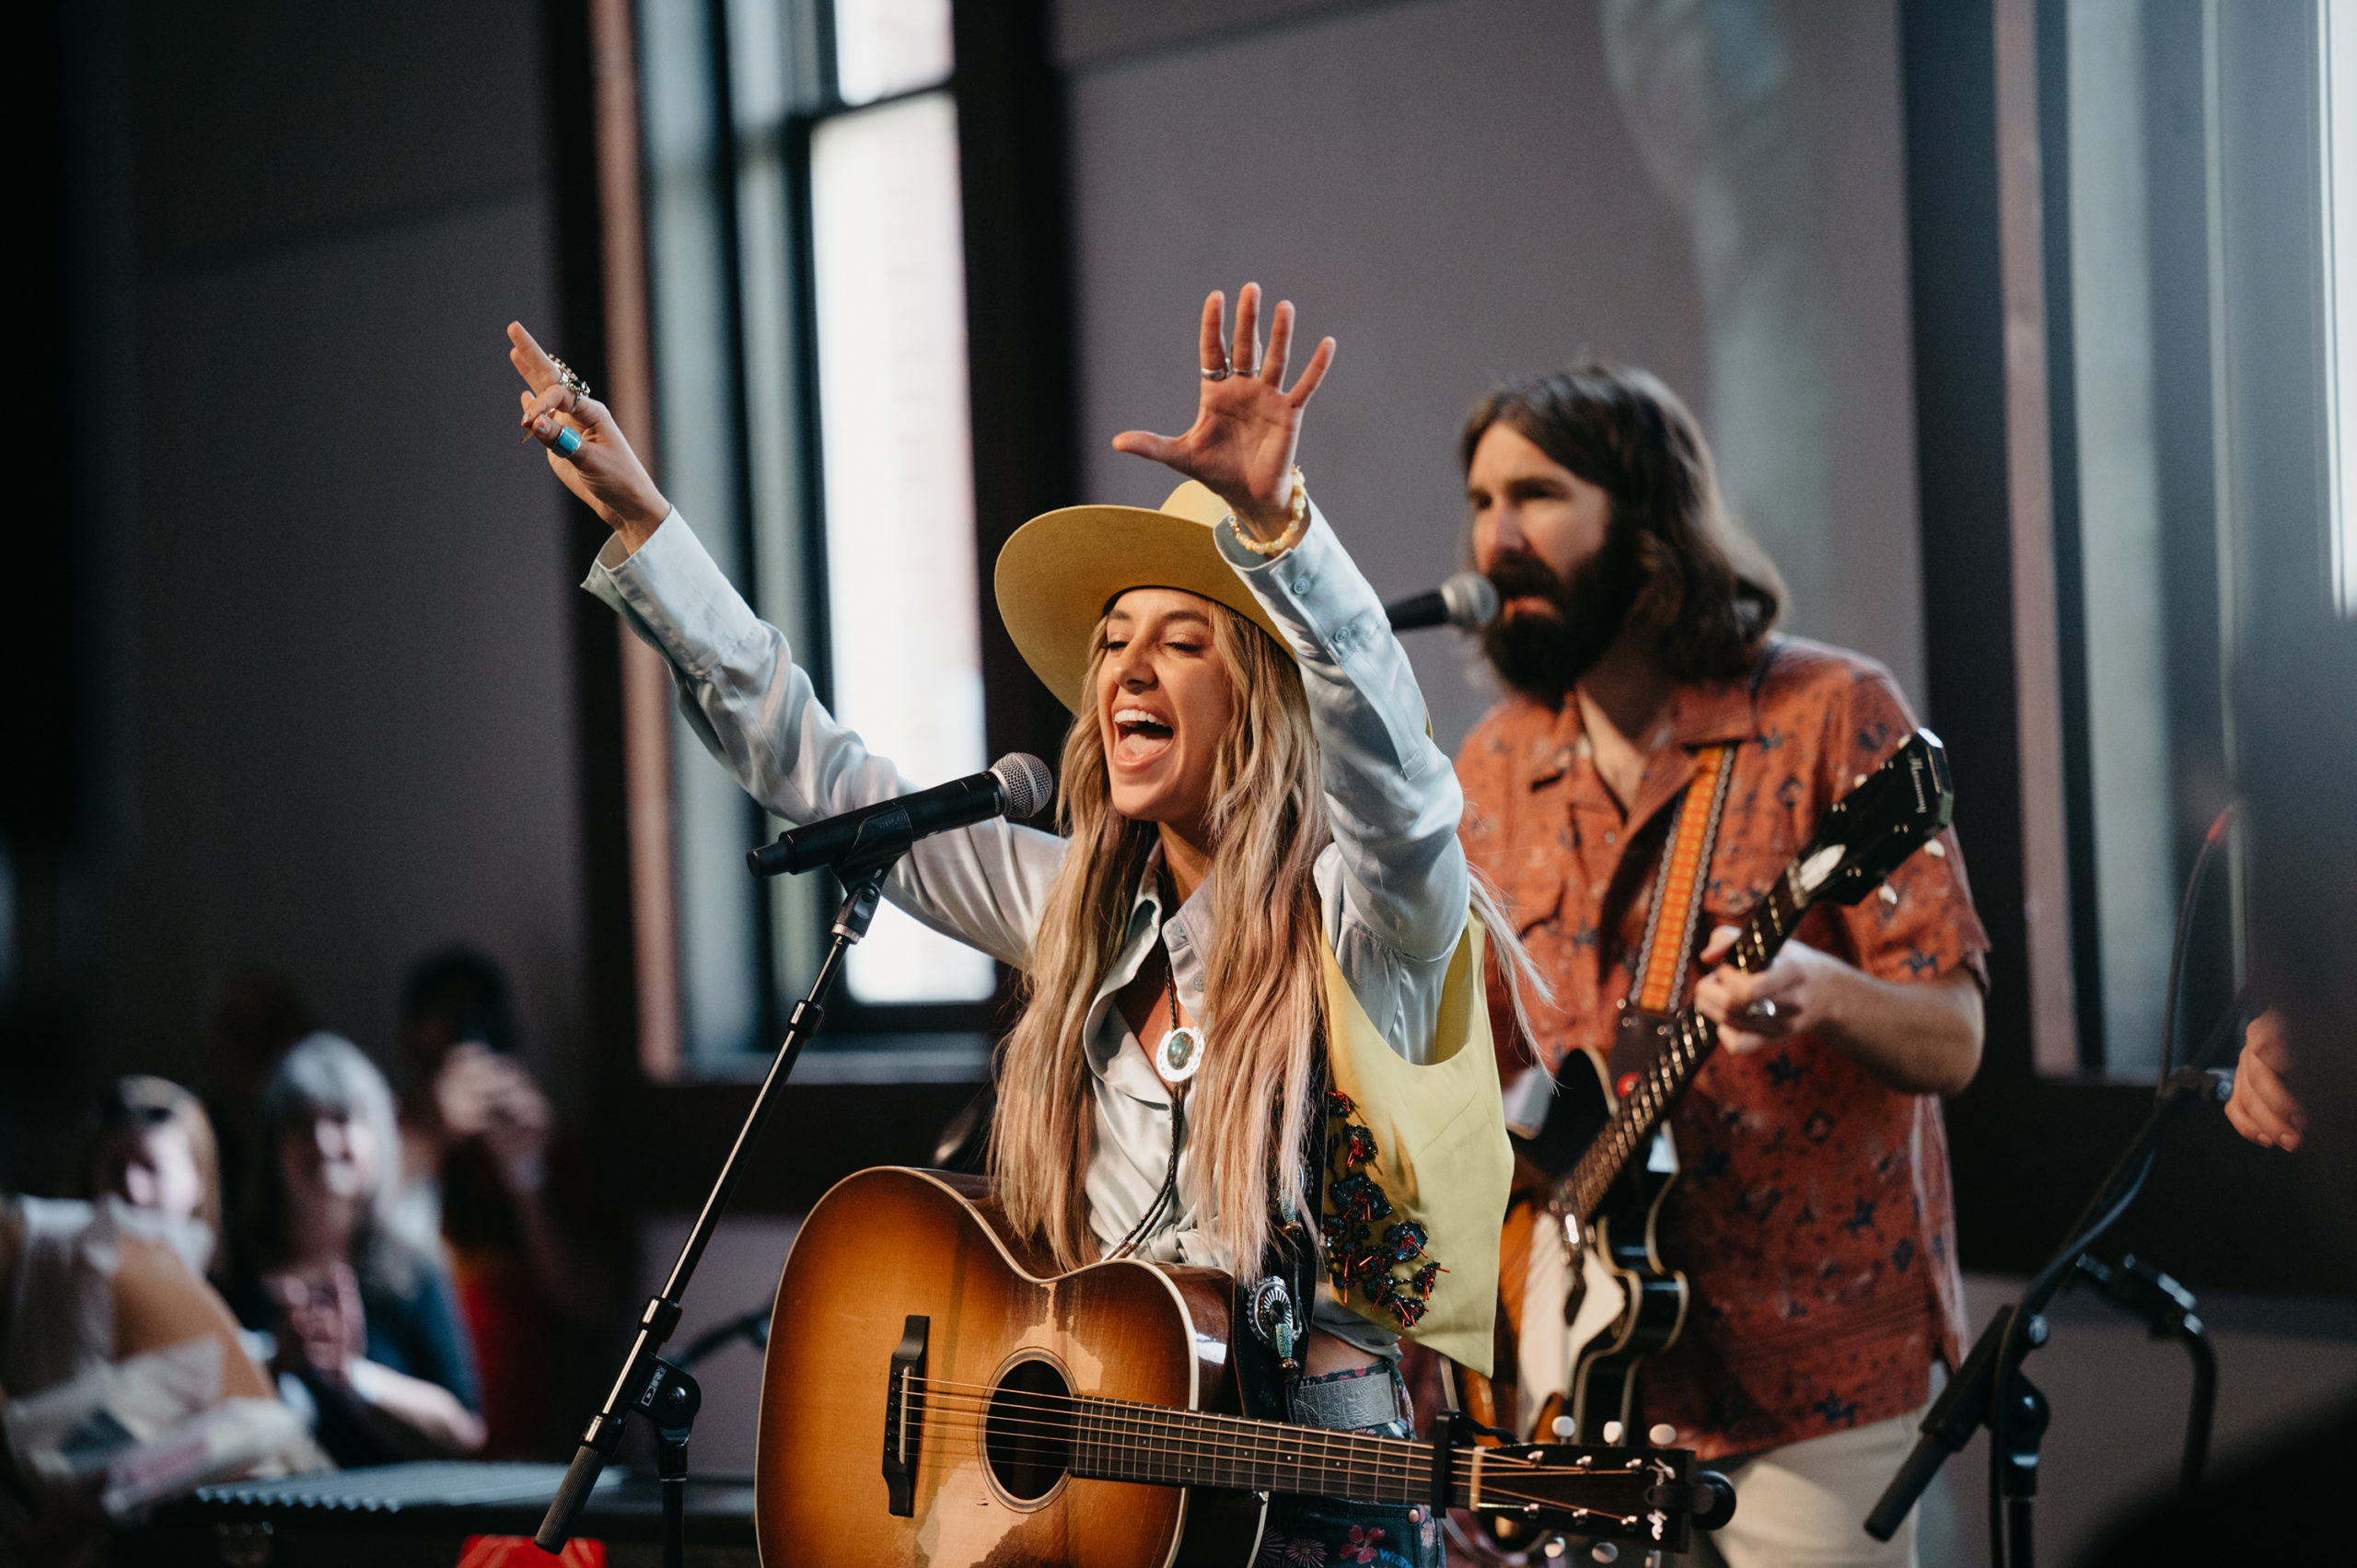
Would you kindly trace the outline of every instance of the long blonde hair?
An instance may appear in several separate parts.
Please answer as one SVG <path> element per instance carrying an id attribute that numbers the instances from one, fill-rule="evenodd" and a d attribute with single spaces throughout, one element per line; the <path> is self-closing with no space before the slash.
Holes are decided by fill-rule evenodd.
<path id="1" fill-rule="evenodd" d="M 1308 710 L 1297 666 L 1283 649 L 1234 610 L 1210 600 L 1213 650 L 1236 694 L 1236 714 L 1214 753 L 1209 807 L 1213 934 L 1207 958 L 1203 1024 L 1212 1046 L 1189 1094 L 1196 1179 L 1208 1201 L 1210 1232 L 1234 1268 L 1255 1268 L 1267 1244 L 1273 1177 L 1297 1212 L 1308 1206 L 1302 1173 L 1311 1068 L 1323 1037 L 1320 907 L 1312 868 L 1331 837 Z M 1158 827 L 1115 812 L 1095 701 L 1071 726 L 1062 749 L 1061 826 L 1073 845 L 1046 905 L 1023 983 L 1024 1009 L 1004 1050 L 990 1159 L 995 1191 L 1012 1225 L 1050 1246 L 1061 1269 L 1077 1267 L 1097 1254 L 1086 1213 L 1085 1172 L 1093 1151 L 1084 1030 L 1096 994 L 1120 949 L 1139 881 L 1158 841 Z M 1094 637 L 1086 691 L 1094 695 L 1106 645 L 1101 621 Z"/>
<path id="2" fill-rule="evenodd" d="M 1284 649 L 1233 610 L 1209 600 L 1213 648 L 1237 699 L 1234 716 L 1215 752 L 1210 796 L 1212 932 L 1202 1019 L 1210 1048 L 1190 1090 L 1188 1112 L 1197 1183 L 1209 1202 L 1208 1229 L 1232 1269 L 1255 1270 L 1267 1248 L 1275 1181 L 1295 1213 L 1308 1212 L 1304 1140 L 1323 1131 L 1306 1101 L 1326 1031 L 1320 905 L 1314 864 L 1331 839 L 1315 735 L 1298 667 Z M 1123 943 L 1138 883 L 1158 842 L 1158 827 L 1115 812 L 1095 697 L 1106 642 L 1100 620 L 1088 668 L 1089 705 L 1075 716 L 1062 747 L 1061 826 L 1072 845 L 1044 910 L 1023 981 L 1023 1010 L 1003 1051 L 989 1160 L 995 1191 L 1013 1226 L 1049 1246 L 1061 1270 L 1094 1260 L 1097 1249 L 1087 1221 L 1084 1179 L 1094 1144 L 1084 1031 L 1094 999 Z M 1518 1016 L 1526 991 L 1546 991 L 1485 881 L 1472 877 L 1471 912 L 1489 930 L 1496 963 Z"/>

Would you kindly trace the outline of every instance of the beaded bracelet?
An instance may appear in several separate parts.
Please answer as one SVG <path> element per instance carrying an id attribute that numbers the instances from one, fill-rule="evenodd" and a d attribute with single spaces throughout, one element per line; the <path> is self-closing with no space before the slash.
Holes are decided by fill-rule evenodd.
<path id="1" fill-rule="evenodd" d="M 1287 528 L 1277 540 L 1264 542 L 1247 534 L 1232 512 L 1227 521 L 1238 542 L 1246 549 L 1264 558 L 1273 558 L 1296 545 L 1306 528 L 1308 507 L 1305 479 L 1301 470 L 1296 466 L 1290 470 L 1293 487 Z"/>

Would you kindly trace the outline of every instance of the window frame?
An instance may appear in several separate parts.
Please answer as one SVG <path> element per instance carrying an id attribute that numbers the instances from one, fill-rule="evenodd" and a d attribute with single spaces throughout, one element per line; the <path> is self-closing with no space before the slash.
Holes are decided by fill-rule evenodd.
<path id="1" fill-rule="evenodd" d="M 951 98 L 958 122 L 979 608 L 982 610 L 985 743 L 993 756 L 1016 748 L 1055 756 L 1065 717 L 1016 655 L 991 605 L 987 565 L 1006 536 L 1028 517 L 1069 503 L 1077 467 L 1069 424 L 1077 398 L 1069 318 L 1069 226 L 1063 210 L 1062 86 L 1050 54 L 1050 9 L 1041 0 L 952 5 L 956 64 L 946 80 L 849 105 L 835 89 L 830 4 L 790 0 L 795 60 L 822 65 L 791 83 L 781 146 L 787 192 L 792 411 L 793 574 L 805 585 L 795 645 L 823 700 L 831 690 L 810 195 L 810 139 L 824 122 L 939 91 Z M 745 1080 L 764 1069 L 784 1016 L 815 971 L 820 945 L 797 962 L 779 958 L 779 898 L 756 893 L 761 1018 L 755 1048 L 699 1055 L 688 1044 L 682 1016 L 681 926 L 670 774 L 676 745 L 669 681 L 659 658 L 624 633 L 618 687 L 635 1029 L 628 1076 L 642 1083 Z M 595 41 L 599 234 L 610 354 L 618 366 L 636 354 L 637 382 L 617 414 L 652 460 L 658 428 L 637 7 L 631 0 L 587 0 Z M 1015 977 L 1002 965 L 993 996 L 978 1003 L 874 1005 L 840 993 L 801 1076 L 867 1083 L 877 1066 L 826 1058 L 893 1052 L 917 1078 L 973 1080 L 987 1074 L 987 1043 L 1009 1021 Z M 728 190 L 727 267 L 735 283 L 745 262 L 733 188 L 743 165 L 743 129 L 722 105 L 721 185 Z M 737 520 L 749 580 L 767 579 L 748 484 Z M 993 398 L 979 396 L 975 366 L 1004 363 L 1020 354 L 1020 372 L 993 377 Z M 732 370 L 740 412 L 749 406 L 740 308 Z M 807 895 L 820 932 L 840 894 L 831 884 Z M 775 827 L 749 801 L 748 847 Z M 715 30 L 714 77 L 726 80 L 726 34 Z M 714 28 L 727 14 L 726 0 L 707 0 Z M 766 616 L 778 608 L 748 592 Z"/>
<path id="2" fill-rule="evenodd" d="M 1984 1060 L 1972 1086 L 1945 1107 L 1963 1263 L 1968 1270 L 2023 1275 L 2038 1267 L 2151 1105 L 2152 1086 L 2047 1073 L 2040 1027 L 2055 1021 L 2049 997 L 2035 985 L 2054 935 L 2047 898 L 2060 817 L 2059 738 L 2038 729 L 2060 719 L 2051 662 L 2041 668 L 2038 595 L 2051 488 L 2046 448 L 2046 379 L 2039 318 L 2026 314 L 2025 262 L 2037 260 L 2038 191 L 2034 93 L 2036 0 L 1900 0 L 1901 85 L 1906 128 L 1914 372 L 1930 722 L 1947 738 L 1957 781 L 1956 823 L 1991 946 Z M 2174 1127 L 2139 1202 L 2103 1243 L 2150 1259 L 2194 1288 L 2328 1295 L 2336 1283 L 2304 1231 L 2305 1193 L 2296 1163 L 2239 1139 L 2221 1116 L 2193 1114 Z M 2238 505 L 2298 506 L 2303 478 L 2267 471 L 2282 453 L 2247 439 L 2267 419 L 2310 431 L 2278 398 L 2235 423 L 2233 476 Z M 2304 106 L 2263 103 L 2242 156 L 2256 159 L 2286 146 Z M 2226 292 L 2244 331 L 2280 343 L 2282 326 L 2262 317 L 2272 278 L 2252 275 Z M 2296 540 L 2269 540 L 2252 583 L 2282 583 Z M 2232 365 L 2247 376 L 2258 369 L 2246 350 Z"/>

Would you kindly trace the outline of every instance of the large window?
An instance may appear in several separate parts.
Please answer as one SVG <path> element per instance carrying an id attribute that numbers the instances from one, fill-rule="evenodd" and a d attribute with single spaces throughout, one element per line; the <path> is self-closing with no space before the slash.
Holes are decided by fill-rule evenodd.
<path id="1" fill-rule="evenodd" d="M 2317 6 L 2321 169 L 2326 314 L 2328 324 L 2328 443 L 2331 463 L 2329 573 L 2338 607 L 2344 615 L 2357 613 L 2357 0 L 2321 0 Z"/>
<path id="2" fill-rule="evenodd" d="M 2343 452 L 2357 458 L 2357 5 L 2344 0 L 2247 7 L 2200 0 L 2034 0 L 2045 404 L 2050 482 L 2051 606 L 2016 598 L 2017 614 L 2051 617 L 2046 658 L 2022 658 L 2026 812 L 2055 812 L 2063 830 L 2049 877 L 2030 855 L 2030 917 L 2042 1066 L 2132 1077 L 2153 1072 L 2168 1029 L 2163 1012 L 2178 900 L 2206 829 L 2234 795 L 2237 753 L 2231 674 L 2258 616 L 2353 595 L 2357 579 Z M 2231 857 L 2194 930 L 2185 1016 L 2196 1032 L 2223 1009 L 2241 976 L 2238 870 Z M 2038 779 L 2030 733 L 2045 704 L 2056 740 L 2051 776 Z"/>
<path id="3" fill-rule="evenodd" d="M 656 444 L 664 485 L 715 559 L 764 618 L 784 629 L 830 707 L 918 787 L 986 766 L 966 343 L 965 263 L 949 0 L 640 0 L 638 19 Z M 839 890 L 819 875 L 755 885 L 743 868 L 746 849 L 776 830 L 678 721 L 670 733 L 672 851 L 683 1057 L 692 1070 L 723 1072 L 772 1044 L 784 1007 L 809 981 Z M 888 909 L 851 961 L 826 1039 L 833 1044 L 974 1032 L 1000 980 L 989 960 Z"/>

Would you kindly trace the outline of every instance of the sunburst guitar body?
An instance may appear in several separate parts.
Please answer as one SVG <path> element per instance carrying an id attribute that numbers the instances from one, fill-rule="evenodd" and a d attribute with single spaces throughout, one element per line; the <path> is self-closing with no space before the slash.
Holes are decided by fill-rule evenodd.
<path id="1" fill-rule="evenodd" d="M 1027 1568 L 1198 1564 L 1244 1568 L 1257 1551 L 1273 1493 L 1313 1494 L 1370 1504 L 1500 1511 L 1588 1535 L 1682 1551 L 1694 1510 L 1713 1498 L 1687 1451 L 1526 1445 L 1485 1448 L 1367 1436 L 1245 1417 L 1233 1342 L 1234 1283 L 1218 1272 L 1122 1260 L 1056 1274 L 1008 1237 L 982 1184 L 971 1178 L 887 1167 L 848 1177 L 818 1203 L 799 1230 L 777 1292 L 761 1389 L 755 1517 L 765 1568 Z"/>

